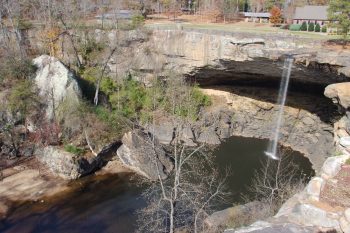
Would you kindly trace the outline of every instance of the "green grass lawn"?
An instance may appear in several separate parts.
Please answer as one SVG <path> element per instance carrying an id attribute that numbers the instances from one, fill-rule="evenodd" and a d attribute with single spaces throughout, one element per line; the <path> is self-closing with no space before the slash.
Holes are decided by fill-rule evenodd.
<path id="1" fill-rule="evenodd" d="M 309 32 L 299 31 L 291 31 L 283 29 L 276 27 L 272 27 L 267 24 L 259 26 L 254 26 L 253 23 L 250 27 L 249 24 L 245 25 L 239 24 L 205 24 L 181 23 L 182 28 L 187 30 L 196 29 L 213 31 L 232 32 L 244 32 L 258 34 L 269 34 L 273 33 L 280 34 L 295 35 L 303 38 L 318 39 L 323 40 L 336 39 L 340 39 L 342 36 L 332 35 L 328 35 L 324 33 Z M 168 29 L 176 29 L 178 25 L 174 23 L 155 23 L 151 24 L 147 24 L 147 27 L 151 28 Z"/>

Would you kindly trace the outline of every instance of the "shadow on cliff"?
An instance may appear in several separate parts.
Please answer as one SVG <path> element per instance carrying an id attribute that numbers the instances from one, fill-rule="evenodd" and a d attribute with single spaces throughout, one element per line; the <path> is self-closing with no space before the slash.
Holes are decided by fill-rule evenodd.
<path id="1" fill-rule="evenodd" d="M 287 98 L 286 106 L 304 110 L 316 115 L 325 123 L 331 124 L 342 116 L 339 113 L 335 104 L 333 104 L 331 100 L 325 97 L 319 93 L 311 91 L 304 90 L 301 92 L 289 91 Z M 278 85 L 272 85 L 268 86 L 264 85 L 260 85 L 260 86 L 255 83 L 254 85 L 226 85 L 204 86 L 204 88 L 208 88 L 218 90 L 229 92 L 233 94 L 257 100 L 274 104 L 276 103 L 279 88 Z"/>

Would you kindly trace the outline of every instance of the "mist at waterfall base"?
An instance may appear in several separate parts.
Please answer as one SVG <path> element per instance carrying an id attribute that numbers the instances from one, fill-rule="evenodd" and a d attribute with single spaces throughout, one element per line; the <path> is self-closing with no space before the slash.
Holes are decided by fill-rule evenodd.
<path id="1" fill-rule="evenodd" d="M 281 158 L 278 154 L 278 144 L 280 136 L 280 130 L 283 124 L 283 118 L 284 108 L 286 101 L 288 89 L 290 78 L 292 67 L 294 59 L 290 56 L 287 56 L 285 59 L 283 69 L 282 77 L 279 90 L 277 102 L 277 105 L 276 105 L 278 109 L 277 113 L 273 119 L 273 123 L 276 122 L 272 129 L 272 134 L 268 148 L 265 154 L 272 159 L 277 160 Z"/>

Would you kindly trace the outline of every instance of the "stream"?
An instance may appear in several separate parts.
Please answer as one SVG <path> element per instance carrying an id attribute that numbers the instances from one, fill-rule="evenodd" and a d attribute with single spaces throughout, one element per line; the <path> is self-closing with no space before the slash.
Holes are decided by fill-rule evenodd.
<path id="1" fill-rule="evenodd" d="M 137 184 L 132 175 L 126 173 L 116 175 L 90 176 L 71 182 L 72 191 L 49 199 L 44 201 L 19 203 L 16 208 L 12 209 L 7 218 L 0 222 L 0 232 L 7 233 L 40 233 L 55 232 L 76 233 L 80 232 L 89 233 L 99 232 L 116 233 L 130 233 L 136 231 L 137 210 L 146 206 L 145 200 L 141 196 L 143 188 Z M 232 173 L 228 179 L 228 186 L 232 194 L 227 206 L 220 207 L 228 207 L 235 203 L 241 203 L 241 194 L 245 194 L 249 191 L 247 188 L 251 182 L 254 175 L 255 170 L 261 168 L 261 161 L 267 158 L 264 153 L 267 147 L 268 141 L 259 139 L 238 137 L 231 137 L 214 150 L 215 159 L 220 170 L 224 171 L 226 167 L 231 167 Z M 292 151 L 293 160 L 299 168 L 300 173 L 309 177 L 313 175 L 311 164 L 301 153 Z"/>

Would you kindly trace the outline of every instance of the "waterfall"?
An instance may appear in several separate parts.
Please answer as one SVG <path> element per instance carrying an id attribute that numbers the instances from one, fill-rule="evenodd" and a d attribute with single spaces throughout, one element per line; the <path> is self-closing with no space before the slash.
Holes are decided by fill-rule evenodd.
<path id="1" fill-rule="evenodd" d="M 277 101 L 278 111 L 276 115 L 275 114 L 274 122 L 276 122 L 272 131 L 272 133 L 268 147 L 268 150 L 264 153 L 268 156 L 273 159 L 278 160 L 279 158 L 278 154 L 277 153 L 278 143 L 280 136 L 280 131 L 281 127 L 283 124 L 283 119 L 284 108 L 286 100 L 289 83 L 293 61 L 294 60 L 292 56 L 289 56 L 285 58 L 283 70 L 282 79 L 280 85 L 278 97 Z"/>

